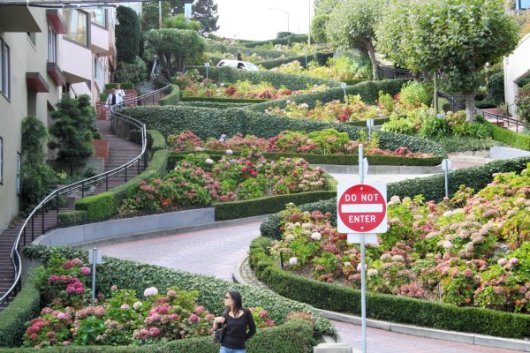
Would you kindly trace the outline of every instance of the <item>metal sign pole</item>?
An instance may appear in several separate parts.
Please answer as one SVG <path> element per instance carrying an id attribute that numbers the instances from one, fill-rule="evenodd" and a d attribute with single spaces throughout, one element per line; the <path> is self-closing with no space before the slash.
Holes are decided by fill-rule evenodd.
<path id="1" fill-rule="evenodd" d="M 93 248 L 92 251 L 92 260 L 93 258 L 92 265 L 92 303 L 95 304 L 96 302 L 96 275 L 97 255 L 97 248 Z"/>
<path id="2" fill-rule="evenodd" d="M 445 184 L 445 194 L 446 198 L 449 198 L 448 183 L 448 177 L 449 169 L 451 168 L 450 163 L 451 162 L 447 159 L 444 159 L 442 162 L 442 168 L 444 172 Z"/>
<path id="3" fill-rule="evenodd" d="M 360 234 L 361 244 L 360 242 L 361 252 L 361 308 L 362 330 L 362 353 L 366 353 L 366 283 L 365 248 L 365 234 Z M 364 184 L 365 171 L 364 170 L 365 166 L 363 146 L 361 143 L 359 146 L 359 169 L 360 183 Z"/>

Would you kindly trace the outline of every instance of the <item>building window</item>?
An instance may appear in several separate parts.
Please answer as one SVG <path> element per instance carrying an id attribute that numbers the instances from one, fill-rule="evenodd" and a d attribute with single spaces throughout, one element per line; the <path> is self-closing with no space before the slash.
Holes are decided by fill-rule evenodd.
<path id="1" fill-rule="evenodd" d="M 0 138 L 0 185 L 4 184 L 3 183 L 3 140 L 1 136 Z"/>
<path id="2" fill-rule="evenodd" d="M 78 10 L 72 9 L 64 9 L 63 13 L 67 28 L 67 32 L 64 37 L 82 45 L 88 46 L 88 35 L 87 31 L 88 25 L 88 20 L 87 13 Z"/>
<path id="3" fill-rule="evenodd" d="M 87 10 L 90 12 L 91 16 L 91 22 L 95 24 L 104 28 L 106 28 L 106 11 L 105 9 L 95 8 L 97 9 L 93 9 Z"/>
<path id="4" fill-rule="evenodd" d="M 20 195 L 21 191 L 21 153 L 19 152 L 17 152 L 17 156 L 16 173 L 16 191 L 17 195 Z"/>
<path id="5" fill-rule="evenodd" d="M 53 30 L 51 26 L 48 26 L 48 62 L 52 63 L 56 63 L 57 55 L 57 36 L 55 32 Z"/>
<path id="6" fill-rule="evenodd" d="M 0 37 L 0 91 L 5 97 L 9 98 L 10 94 L 10 52 L 9 48 L 5 42 Z"/>

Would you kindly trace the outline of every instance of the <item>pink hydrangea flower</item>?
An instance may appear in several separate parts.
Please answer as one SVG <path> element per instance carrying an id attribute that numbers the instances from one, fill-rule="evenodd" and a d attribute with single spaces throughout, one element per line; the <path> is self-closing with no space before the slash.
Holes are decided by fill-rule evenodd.
<path id="1" fill-rule="evenodd" d="M 198 322 L 199 321 L 199 317 L 195 314 L 192 313 L 189 317 L 190 321 L 194 322 Z"/>
<path id="2" fill-rule="evenodd" d="M 66 314 L 62 312 L 58 312 L 56 315 L 57 319 L 61 320 L 65 320 L 67 319 L 67 315 Z"/>
<path id="3" fill-rule="evenodd" d="M 80 270 L 81 274 L 85 276 L 89 276 L 91 273 L 91 269 L 88 267 L 84 266 L 80 268 Z"/>
<path id="4" fill-rule="evenodd" d="M 167 292 L 167 296 L 171 298 L 177 297 L 175 296 L 177 295 L 176 291 L 172 290 L 168 290 Z"/>
<path id="5" fill-rule="evenodd" d="M 130 309 L 130 306 L 128 304 L 124 303 L 125 304 L 122 304 L 120 308 L 126 310 Z"/>
<path id="6" fill-rule="evenodd" d="M 149 336 L 154 337 L 156 337 L 160 335 L 160 329 L 156 327 L 151 327 L 149 330 Z"/>

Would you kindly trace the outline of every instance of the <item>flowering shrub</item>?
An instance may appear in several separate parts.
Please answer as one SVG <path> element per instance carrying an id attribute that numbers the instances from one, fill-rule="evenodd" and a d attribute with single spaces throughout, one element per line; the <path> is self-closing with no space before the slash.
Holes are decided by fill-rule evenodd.
<path id="1" fill-rule="evenodd" d="M 493 182 L 479 192 L 463 187 L 451 198 L 438 203 L 431 201 L 425 202 L 420 195 L 413 199 L 393 196 L 388 204 L 389 231 L 379 235 L 378 244 L 367 248 L 367 285 L 373 291 L 443 302 L 461 306 L 472 306 L 530 314 L 530 165 L 519 175 L 512 173 L 495 175 Z M 281 251 L 288 261 L 285 265 L 288 270 L 308 275 L 320 281 L 335 282 L 354 287 L 360 287 L 360 252 L 357 246 L 348 244 L 345 235 L 337 232 L 331 214 L 323 214 L 319 211 L 302 211 L 291 204 L 280 215 L 281 240 L 272 243 L 270 253 L 278 257 Z"/>
<path id="2" fill-rule="evenodd" d="M 296 118 L 316 120 L 330 122 L 344 122 L 361 121 L 373 118 L 380 118 L 384 117 L 384 112 L 380 107 L 368 105 L 362 101 L 360 95 L 349 95 L 344 103 L 338 100 L 334 100 L 325 104 L 318 101 L 312 110 L 307 103 L 302 103 L 298 104 L 294 102 L 288 101 L 285 108 L 274 107 L 270 109 L 265 110 L 265 113 L 276 116 L 284 116 L 290 118 Z"/>
<path id="3" fill-rule="evenodd" d="M 429 157 L 433 155 L 426 153 L 415 153 L 404 147 L 400 147 L 393 151 L 380 149 L 378 134 L 374 132 L 370 141 L 368 141 L 365 133 L 361 131 L 359 141 L 350 140 L 347 132 L 339 132 L 334 129 L 325 129 L 308 133 L 301 131 L 283 131 L 278 135 L 269 139 L 259 138 L 252 135 L 243 136 L 239 134 L 223 141 L 212 139 L 203 142 L 190 131 L 185 131 L 179 134 L 171 135 L 168 138 L 170 149 L 175 152 L 213 150 L 225 150 L 227 155 L 231 155 L 233 151 L 242 152 L 253 149 L 263 152 L 279 152 L 325 154 L 350 154 L 356 151 L 359 145 L 363 143 L 366 155 L 392 155 L 406 157 Z M 197 165 L 204 169 L 211 170 L 206 161 L 208 157 L 204 154 L 197 154 L 193 157 L 193 164 Z M 196 141 L 192 145 L 182 141 Z"/>
<path id="4" fill-rule="evenodd" d="M 228 154 L 216 162 L 203 153 L 191 154 L 177 164 L 174 170 L 169 173 L 162 179 L 156 178 L 146 181 L 142 181 L 130 191 L 130 196 L 124 200 L 120 209 L 120 214 L 125 216 L 141 212 L 152 212 L 167 211 L 181 208 L 185 206 L 208 205 L 214 202 L 221 202 L 250 199 L 266 196 L 321 190 L 326 190 L 326 181 L 323 170 L 319 167 L 313 168 L 304 160 L 300 158 L 282 158 L 277 161 L 269 161 L 264 158 L 261 153 L 252 150 L 246 152 L 245 156 L 233 158 Z"/>
<path id="5" fill-rule="evenodd" d="M 249 309 L 252 314 L 255 323 L 257 328 L 260 329 L 271 327 L 275 326 L 275 325 L 274 321 L 270 318 L 269 314 L 264 308 L 260 307 L 251 307 Z"/>
<path id="6" fill-rule="evenodd" d="M 295 61 L 284 64 L 270 70 L 282 73 L 300 75 L 324 79 L 343 80 L 367 79 L 370 77 L 371 69 L 369 62 L 364 60 L 355 60 L 348 57 L 340 57 L 338 58 L 330 58 L 325 66 L 321 66 L 314 62 L 309 62 L 307 70 L 302 66 L 299 61 Z"/>
<path id="7" fill-rule="evenodd" d="M 187 80 L 185 84 L 182 88 L 182 97 L 213 97 L 237 99 L 247 99 L 266 100 L 277 99 L 288 96 L 323 91 L 329 88 L 324 85 L 307 86 L 307 89 L 294 91 L 283 87 L 277 88 L 266 82 L 261 82 L 258 84 L 254 84 L 249 81 L 238 81 L 234 83 L 227 84 L 221 83 L 217 84 L 210 80 L 205 79 L 201 81 Z"/>

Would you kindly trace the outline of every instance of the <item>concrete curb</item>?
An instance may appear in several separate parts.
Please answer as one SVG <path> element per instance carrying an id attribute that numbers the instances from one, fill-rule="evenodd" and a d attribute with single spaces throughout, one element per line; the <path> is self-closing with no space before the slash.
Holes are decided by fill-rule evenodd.
<path id="1" fill-rule="evenodd" d="M 496 337 L 483 335 L 441 330 L 401 324 L 371 319 L 367 319 L 367 327 L 420 337 L 430 338 L 483 346 L 495 348 L 510 349 L 525 352 L 530 352 L 530 341 Z M 328 319 L 356 325 L 361 325 L 361 318 L 357 316 L 340 313 L 314 308 L 319 313 Z M 241 266 L 248 259 L 244 259 L 242 263 L 234 266 L 233 278 L 235 282 L 250 285 L 241 277 Z"/>

